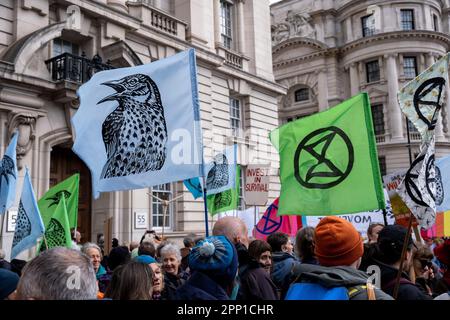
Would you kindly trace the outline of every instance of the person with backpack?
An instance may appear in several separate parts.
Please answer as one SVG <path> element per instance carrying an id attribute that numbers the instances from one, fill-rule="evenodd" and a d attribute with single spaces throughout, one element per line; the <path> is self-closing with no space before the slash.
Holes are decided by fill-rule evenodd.
<path id="1" fill-rule="evenodd" d="M 290 286 L 286 296 L 286 300 L 392 300 L 392 297 L 372 285 L 368 280 L 368 275 L 358 269 L 363 253 L 363 239 L 351 223 L 344 219 L 333 216 L 322 218 L 316 228 L 315 237 L 315 253 L 320 265 L 302 264 L 295 265 L 293 272 L 296 276 L 295 282 Z"/>

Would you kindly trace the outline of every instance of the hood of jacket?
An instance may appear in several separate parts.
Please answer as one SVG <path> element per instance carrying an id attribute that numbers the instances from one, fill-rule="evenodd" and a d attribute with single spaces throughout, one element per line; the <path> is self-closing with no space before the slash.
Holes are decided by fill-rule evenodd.
<path id="1" fill-rule="evenodd" d="M 368 276 L 365 272 L 356 269 L 352 267 L 346 266 L 326 267 L 317 265 L 303 264 L 295 265 L 293 272 L 297 277 L 297 282 L 311 282 L 318 283 L 326 287 L 336 287 L 341 286 L 348 287 L 366 284 Z"/>

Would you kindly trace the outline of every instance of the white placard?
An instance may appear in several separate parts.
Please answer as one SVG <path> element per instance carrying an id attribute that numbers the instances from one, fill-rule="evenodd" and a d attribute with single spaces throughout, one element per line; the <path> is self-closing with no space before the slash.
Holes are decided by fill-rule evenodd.
<path id="1" fill-rule="evenodd" d="M 270 179 L 270 165 L 266 164 L 262 165 L 260 164 L 258 165 L 248 165 L 245 171 L 244 199 L 246 204 L 256 206 L 260 205 L 261 206 L 266 204 L 268 199 L 268 194 Z"/>
<path id="2" fill-rule="evenodd" d="M 136 211 L 134 215 L 134 221 L 135 229 L 147 229 L 149 224 L 148 222 L 149 218 L 148 211 Z"/>

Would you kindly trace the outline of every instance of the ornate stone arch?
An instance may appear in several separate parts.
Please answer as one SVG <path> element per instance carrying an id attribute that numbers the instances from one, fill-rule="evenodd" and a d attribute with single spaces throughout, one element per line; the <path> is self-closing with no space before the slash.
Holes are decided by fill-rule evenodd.
<path id="1" fill-rule="evenodd" d="M 102 52 L 105 59 L 109 60 L 116 67 L 127 67 L 141 65 L 143 64 L 142 60 L 139 57 L 131 47 L 124 41 L 121 40 L 109 45 L 102 48 Z"/>
<path id="2" fill-rule="evenodd" d="M 51 152 L 53 147 L 59 145 L 66 143 L 72 143 L 73 141 L 72 135 L 69 128 L 60 128 L 46 133 L 42 135 L 38 138 L 38 146 L 39 150 L 38 163 L 38 180 L 39 182 L 37 187 L 36 194 L 38 198 L 44 194 L 49 188 L 49 180 L 50 168 Z"/>
<path id="3" fill-rule="evenodd" d="M 8 62 L 14 65 L 15 72 L 21 74 L 25 73 L 28 65 L 37 51 L 44 47 L 50 41 L 61 36 L 63 31 L 66 27 L 66 21 L 65 21 L 47 26 L 32 33 L 18 40 L 8 48 L 2 56 L 1 60 Z"/>
<path id="4" fill-rule="evenodd" d="M 310 88 L 311 98 L 310 97 L 311 102 L 317 102 L 318 92 L 318 82 L 317 75 L 313 73 L 307 73 L 309 74 L 300 75 L 279 81 L 279 85 L 280 84 L 288 88 L 286 95 L 282 97 L 279 103 L 282 108 L 286 108 L 290 106 L 294 103 L 293 96 L 296 90 L 306 87 Z"/>

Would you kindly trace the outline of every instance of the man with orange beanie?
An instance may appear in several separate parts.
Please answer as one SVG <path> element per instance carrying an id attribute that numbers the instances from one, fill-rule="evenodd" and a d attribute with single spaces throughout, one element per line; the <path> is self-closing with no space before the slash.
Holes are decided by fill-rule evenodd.
<path id="1" fill-rule="evenodd" d="M 333 216 L 322 218 L 316 228 L 315 233 L 315 254 L 319 262 L 320 266 L 305 264 L 301 264 L 295 267 L 294 271 L 297 276 L 297 282 L 316 283 L 326 288 L 343 287 L 347 289 L 349 300 L 367 300 L 371 299 L 384 300 L 392 300 L 392 297 L 386 294 L 379 289 L 372 286 L 367 287 L 368 275 L 362 271 L 358 270 L 363 252 L 363 239 L 351 223 L 344 219 Z"/>

